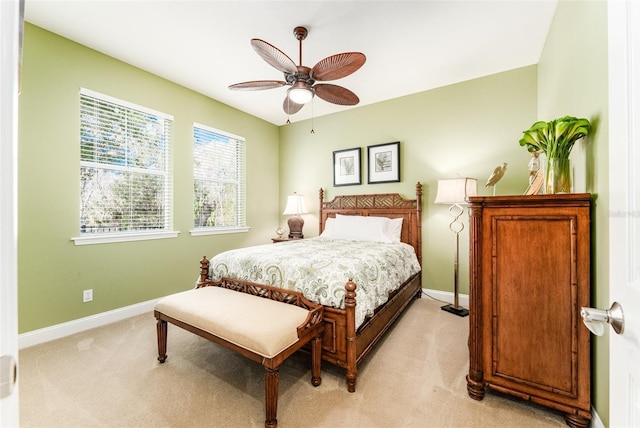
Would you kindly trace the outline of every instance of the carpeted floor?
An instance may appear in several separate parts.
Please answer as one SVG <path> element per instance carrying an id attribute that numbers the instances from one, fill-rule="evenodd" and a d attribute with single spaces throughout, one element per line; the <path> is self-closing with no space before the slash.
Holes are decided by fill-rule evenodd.
<path id="1" fill-rule="evenodd" d="M 20 351 L 20 427 L 194 427 L 264 427 L 263 367 L 170 324 L 166 364 L 157 363 L 155 320 L 150 313 Z M 441 303 L 424 297 L 413 303 L 360 366 L 356 393 L 348 393 L 343 371 L 324 362 L 321 386 L 314 388 L 310 383 L 310 365 L 307 354 L 295 354 L 281 366 L 278 420 L 280 427 L 564 427 L 564 417 L 557 412 L 488 392 L 483 401 L 470 400 L 466 391 L 468 318 L 460 318 L 440 310 Z"/>

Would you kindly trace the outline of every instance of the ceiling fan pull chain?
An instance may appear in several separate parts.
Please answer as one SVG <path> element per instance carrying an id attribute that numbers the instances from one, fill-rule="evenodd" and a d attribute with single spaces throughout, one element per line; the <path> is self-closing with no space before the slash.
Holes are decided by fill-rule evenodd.
<path id="1" fill-rule="evenodd" d="M 313 134 L 315 134 L 314 127 L 314 102 L 312 98 L 311 105 L 312 112 L 311 117 L 311 129 L 310 133 Z"/>
<path id="2" fill-rule="evenodd" d="M 289 98 L 287 95 L 286 99 L 287 105 L 287 111 L 289 111 Z M 290 118 L 288 114 L 287 115 L 287 119 L 286 124 L 290 124 L 291 122 L 290 123 Z"/>

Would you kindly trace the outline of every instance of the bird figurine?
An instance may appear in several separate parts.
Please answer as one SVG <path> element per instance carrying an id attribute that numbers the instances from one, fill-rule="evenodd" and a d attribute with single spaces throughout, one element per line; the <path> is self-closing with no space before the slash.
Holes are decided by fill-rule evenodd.
<path id="1" fill-rule="evenodd" d="M 493 187 L 493 193 L 495 197 L 495 186 L 498 181 L 502 178 L 507 168 L 508 164 L 505 162 L 495 168 L 493 172 L 488 179 L 486 183 L 485 187 Z"/>

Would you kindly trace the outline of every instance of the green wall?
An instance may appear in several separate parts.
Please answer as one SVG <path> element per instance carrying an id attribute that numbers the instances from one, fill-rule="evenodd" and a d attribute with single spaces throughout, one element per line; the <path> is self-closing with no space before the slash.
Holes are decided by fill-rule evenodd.
<path id="1" fill-rule="evenodd" d="M 423 183 L 423 288 L 453 292 L 453 261 L 455 238 L 448 228 L 450 218 L 447 206 L 433 204 L 438 179 L 466 176 L 478 178 L 478 194 L 491 195 L 493 190 L 484 186 L 497 164 L 508 162 L 507 172 L 496 188 L 496 195 L 522 194 L 528 185 L 528 163 L 531 155 L 518 144 L 523 130 L 536 120 L 536 65 L 522 68 L 314 119 L 283 126 L 280 131 L 281 166 L 280 194 L 296 191 L 305 195 L 310 214 L 306 216 L 305 237 L 318 235 L 318 189 L 324 187 L 326 201 L 339 194 L 381 193 L 396 192 L 413 199 L 417 182 Z M 400 141 L 401 159 L 401 183 L 367 184 L 367 146 Z M 362 147 L 362 185 L 333 187 L 332 151 L 355 147 Z M 460 236 L 460 292 L 468 295 L 468 231 L 466 227 Z M 468 225 L 468 217 L 465 213 L 464 222 Z"/>
<path id="2" fill-rule="evenodd" d="M 198 259 L 231 248 L 270 242 L 279 218 L 279 132 L 276 126 L 241 112 L 214 100 L 27 23 L 25 28 L 22 89 L 19 99 L 18 256 L 19 310 L 19 332 L 26 332 L 145 301 L 192 287 L 199 272 Z M 180 232 L 179 238 L 98 245 L 77 246 L 69 239 L 79 235 L 79 90 L 83 87 L 174 115 L 174 229 Z M 252 229 L 247 233 L 192 237 L 189 232 L 193 228 L 192 139 L 192 122 L 197 122 L 245 137 L 247 142 L 247 223 Z M 94 301 L 82 304 L 82 289 L 93 289 Z"/>
<path id="3" fill-rule="evenodd" d="M 593 195 L 595 201 L 592 213 L 592 307 L 609 308 L 609 279 L 608 174 L 608 96 L 607 3 L 603 1 L 564 1 L 559 2 L 556 12 L 538 68 L 538 117 L 547 120 L 567 114 L 590 119 L 594 127 L 592 135 L 577 145 L 572 154 L 577 176 L 583 177 L 584 182 L 578 184 Z M 609 334 L 600 337 L 592 336 L 593 349 L 592 356 L 592 398 L 594 407 L 606 427 L 609 419 Z M 584 173 L 578 174 L 581 169 Z"/>

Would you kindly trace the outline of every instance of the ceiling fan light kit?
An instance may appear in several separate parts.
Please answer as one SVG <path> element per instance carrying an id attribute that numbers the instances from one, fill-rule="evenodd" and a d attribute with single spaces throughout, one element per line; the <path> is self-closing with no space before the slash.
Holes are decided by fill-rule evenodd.
<path id="1" fill-rule="evenodd" d="M 359 103 L 359 98 L 351 91 L 335 84 L 315 83 L 339 79 L 347 76 L 358 70 L 366 61 L 365 55 L 359 52 L 348 52 L 330 56 L 320 61 L 312 69 L 302 65 L 302 41 L 308 36 L 308 30 L 304 27 L 295 27 L 293 33 L 299 44 L 299 65 L 295 64 L 286 54 L 266 41 L 259 39 L 252 39 L 251 44 L 255 51 L 269 64 L 284 74 L 284 80 L 262 80 L 245 82 L 229 85 L 230 90 L 262 90 L 290 86 L 283 102 L 283 110 L 288 115 L 296 113 L 316 95 L 323 100 L 333 104 L 351 106 Z"/>
<path id="2" fill-rule="evenodd" d="M 295 82 L 292 86 L 287 92 L 289 97 L 292 102 L 299 104 L 305 104 L 309 102 L 313 98 L 314 94 L 311 88 L 307 86 L 304 82 Z"/>

